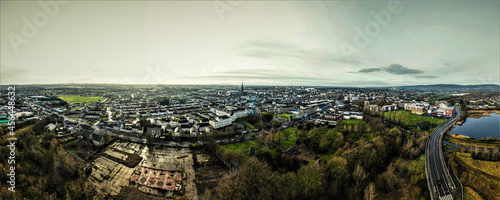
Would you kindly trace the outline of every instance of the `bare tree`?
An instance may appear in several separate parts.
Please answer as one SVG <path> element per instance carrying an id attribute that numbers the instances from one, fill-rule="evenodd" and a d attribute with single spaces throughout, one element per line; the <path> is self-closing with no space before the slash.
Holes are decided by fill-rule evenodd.
<path id="1" fill-rule="evenodd" d="M 365 200 L 374 200 L 377 195 L 376 192 L 375 184 L 373 182 L 369 182 L 371 183 L 365 188 Z"/>

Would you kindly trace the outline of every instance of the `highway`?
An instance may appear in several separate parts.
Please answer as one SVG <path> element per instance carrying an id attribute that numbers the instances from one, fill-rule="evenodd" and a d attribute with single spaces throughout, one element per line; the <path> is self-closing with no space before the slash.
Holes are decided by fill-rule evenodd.
<path id="1" fill-rule="evenodd" d="M 461 199 L 462 194 L 461 191 L 462 190 L 461 185 L 459 181 L 449 169 L 444 157 L 442 143 L 442 138 L 444 134 L 450 127 L 456 123 L 461 114 L 461 110 L 457 110 L 456 115 L 451 118 L 437 127 L 431 132 L 426 149 L 426 170 L 427 180 L 431 196 L 431 199 Z"/>

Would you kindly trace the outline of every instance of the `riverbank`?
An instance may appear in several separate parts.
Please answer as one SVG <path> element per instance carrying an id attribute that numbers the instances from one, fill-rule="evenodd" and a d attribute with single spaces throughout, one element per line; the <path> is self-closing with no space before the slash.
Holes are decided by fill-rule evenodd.
<path id="1" fill-rule="evenodd" d="M 500 149 L 500 138 L 477 139 L 472 138 L 468 136 L 456 134 L 451 135 L 450 133 L 446 134 L 444 140 L 454 144 L 469 146 L 473 146 L 477 147 L 495 149 Z"/>
<path id="2" fill-rule="evenodd" d="M 468 118 L 479 118 L 485 116 L 490 116 L 490 113 L 500 114 L 500 110 L 467 110 L 466 113 Z"/>
<path id="3" fill-rule="evenodd" d="M 448 154 L 449 160 L 450 165 L 454 172 L 456 172 L 464 188 L 464 193 L 465 199 L 497 199 L 500 195 L 500 178 L 499 174 L 500 166 L 500 162 L 484 161 L 476 160 L 471 158 L 471 153 L 466 153 L 454 152 Z"/>

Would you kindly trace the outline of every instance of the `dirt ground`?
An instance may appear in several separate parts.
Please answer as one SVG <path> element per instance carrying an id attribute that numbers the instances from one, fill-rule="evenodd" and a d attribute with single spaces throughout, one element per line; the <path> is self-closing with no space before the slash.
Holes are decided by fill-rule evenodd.
<path id="1" fill-rule="evenodd" d="M 155 195 L 161 199 L 173 197 L 174 198 L 197 199 L 197 191 L 195 181 L 195 171 L 193 165 L 194 163 L 191 150 L 184 148 L 179 150 L 174 148 L 149 146 L 141 144 L 126 142 L 115 142 L 107 147 L 100 156 L 97 157 L 92 163 L 92 172 L 89 177 L 89 181 L 96 187 L 101 196 L 110 196 L 115 199 L 121 195 L 135 195 L 139 199 L 150 199 L 151 195 Z M 185 173 L 185 177 L 182 180 L 182 189 L 173 193 L 154 188 L 151 188 L 130 182 L 131 177 L 138 167 L 143 167 L 157 170 L 181 172 Z M 137 192 L 144 193 L 148 193 L 142 195 L 136 194 Z M 121 191 L 126 187 L 126 191 Z M 136 189 L 132 191 L 131 187 Z"/>
<path id="2" fill-rule="evenodd" d="M 220 179 L 223 175 L 228 173 L 228 170 L 220 160 L 208 154 L 203 152 L 197 151 L 195 154 L 197 158 L 197 163 L 195 163 L 196 181 L 197 190 L 198 192 L 198 196 L 202 196 L 207 189 L 212 189 L 216 186 Z"/>

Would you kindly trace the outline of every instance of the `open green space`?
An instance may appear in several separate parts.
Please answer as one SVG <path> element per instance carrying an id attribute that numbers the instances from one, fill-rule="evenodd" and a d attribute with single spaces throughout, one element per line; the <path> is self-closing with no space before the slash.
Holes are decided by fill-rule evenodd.
<path id="1" fill-rule="evenodd" d="M 233 150 L 234 151 L 238 152 L 242 152 L 249 151 L 250 150 L 250 146 L 254 146 L 255 147 L 257 146 L 257 142 L 254 140 L 246 140 L 246 141 L 238 143 L 223 145 L 222 146 L 222 147 Z"/>
<path id="2" fill-rule="evenodd" d="M 452 169 L 456 174 L 460 180 L 464 188 L 464 194 L 467 198 L 474 199 L 498 199 L 499 195 L 500 187 L 500 174 L 498 169 L 500 168 L 500 164 L 494 161 L 490 161 L 476 160 L 472 158 L 470 153 L 455 152 L 448 154 L 449 160 L 450 165 Z"/>
<path id="3" fill-rule="evenodd" d="M 280 145 L 284 148 L 288 148 L 296 144 L 297 137 L 295 135 L 288 137 L 289 138 L 282 140 L 284 141 L 281 141 Z"/>
<path id="4" fill-rule="evenodd" d="M 357 124 L 363 122 L 363 120 L 359 119 L 348 119 L 341 121 L 346 124 L 356 125 Z"/>
<path id="5" fill-rule="evenodd" d="M 469 145 L 473 145 L 478 147 L 491 148 L 499 148 L 500 146 L 500 139 L 496 138 L 480 139 L 468 138 L 464 138 L 452 137 L 448 135 L 446 135 L 445 138 L 446 141 L 456 144 Z"/>
<path id="6" fill-rule="evenodd" d="M 434 118 L 415 114 L 410 113 L 410 111 L 402 110 L 398 110 L 394 111 L 384 112 L 384 117 L 385 117 L 393 121 L 399 121 L 407 125 L 417 129 L 426 130 L 430 131 L 438 125 L 446 121 L 445 119 Z"/>
<path id="7" fill-rule="evenodd" d="M 292 116 L 292 114 L 286 113 L 281 113 L 283 114 L 278 114 L 274 116 L 278 116 L 288 118 L 291 116 Z"/>
<path id="8" fill-rule="evenodd" d="M 86 102 L 99 102 L 105 99 L 101 97 L 79 96 L 81 95 L 63 95 L 61 96 L 57 96 L 61 99 L 67 102 L 68 103 L 78 103 L 82 104 Z"/>

